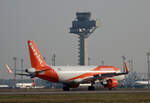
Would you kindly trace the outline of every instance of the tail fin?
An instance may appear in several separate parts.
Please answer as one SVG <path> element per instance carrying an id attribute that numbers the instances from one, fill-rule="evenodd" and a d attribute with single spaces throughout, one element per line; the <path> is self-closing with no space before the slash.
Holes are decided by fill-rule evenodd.
<path id="1" fill-rule="evenodd" d="M 12 70 L 11 70 L 7 64 L 5 64 L 6 70 L 7 68 L 8 73 L 13 74 Z"/>
<path id="2" fill-rule="evenodd" d="M 128 73 L 129 71 L 126 63 L 124 62 L 125 69 L 125 73 Z"/>
<path id="3" fill-rule="evenodd" d="M 28 40 L 28 45 L 30 57 L 31 64 L 32 68 L 42 67 L 46 66 L 46 64 L 44 60 L 40 54 L 40 53 L 35 44 L 34 41 L 30 40 Z"/>

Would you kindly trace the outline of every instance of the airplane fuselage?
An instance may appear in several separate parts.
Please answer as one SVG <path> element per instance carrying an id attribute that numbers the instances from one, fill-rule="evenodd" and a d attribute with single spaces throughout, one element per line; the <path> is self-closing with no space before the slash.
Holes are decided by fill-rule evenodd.
<path id="1" fill-rule="evenodd" d="M 90 76 L 93 80 L 93 76 L 97 76 L 95 75 L 101 76 L 102 74 L 111 73 L 119 73 L 120 71 L 120 69 L 116 67 L 112 66 L 51 66 L 47 68 L 51 68 L 49 69 L 51 70 L 43 72 L 39 73 L 38 73 L 37 77 L 48 80 L 54 82 L 59 82 L 68 84 L 71 83 L 88 83 L 90 79 L 89 80 Z M 117 76 L 119 77 L 118 79 L 116 75 L 115 79 L 117 79 L 117 80 L 121 77 Z M 88 78 L 87 80 L 85 79 Z M 122 79 L 124 79 L 123 77 Z"/>

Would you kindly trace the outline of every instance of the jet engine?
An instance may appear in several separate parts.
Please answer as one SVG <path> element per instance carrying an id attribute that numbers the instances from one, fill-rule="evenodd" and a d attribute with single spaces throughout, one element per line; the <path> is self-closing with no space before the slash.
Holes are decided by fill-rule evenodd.
<path id="1" fill-rule="evenodd" d="M 107 81 L 103 82 L 102 81 L 102 86 L 103 84 L 105 88 L 109 88 L 110 89 L 117 87 L 118 83 L 119 82 L 115 79 L 108 79 Z"/>

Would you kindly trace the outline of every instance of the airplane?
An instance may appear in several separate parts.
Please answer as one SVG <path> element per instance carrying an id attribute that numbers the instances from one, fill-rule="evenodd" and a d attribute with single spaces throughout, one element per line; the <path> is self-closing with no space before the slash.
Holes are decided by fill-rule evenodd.
<path id="1" fill-rule="evenodd" d="M 72 88 L 76 88 L 81 84 L 83 84 L 90 83 L 91 85 L 87 87 L 89 91 L 94 91 L 95 89 L 94 85 L 97 80 L 106 88 L 108 88 L 110 91 L 113 88 L 117 87 L 118 83 L 118 80 L 120 80 L 124 79 L 126 74 L 128 74 L 129 70 L 128 72 L 127 64 L 125 62 L 124 65 L 125 72 L 121 72 L 120 70 L 121 69 L 114 66 L 50 66 L 47 64 L 45 62 L 38 49 L 35 44 L 33 40 L 28 40 L 28 46 L 30 58 L 31 66 L 31 68 L 25 70 L 26 73 L 15 73 L 18 75 L 22 75 L 29 76 L 32 78 L 37 77 L 51 82 L 62 83 L 63 85 L 63 90 L 65 91 L 69 91 L 71 87 Z M 10 69 L 7 64 L 5 65 L 8 71 L 8 72 L 12 73 L 12 71 Z"/>
<path id="2" fill-rule="evenodd" d="M 150 84 L 150 81 L 146 80 L 147 81 L 135 81 L 135 84 L 144 85 L 146 85 Z"/>

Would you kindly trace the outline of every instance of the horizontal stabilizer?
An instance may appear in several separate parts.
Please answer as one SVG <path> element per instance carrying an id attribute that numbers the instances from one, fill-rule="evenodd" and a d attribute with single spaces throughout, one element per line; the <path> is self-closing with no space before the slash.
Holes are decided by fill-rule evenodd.
<path id="1" fill-rule="evenodd" d="M 26 76 L 30 76 L 30 74 L 26 73 L 16 73 L 16 75 L 21 75 Z"/>

